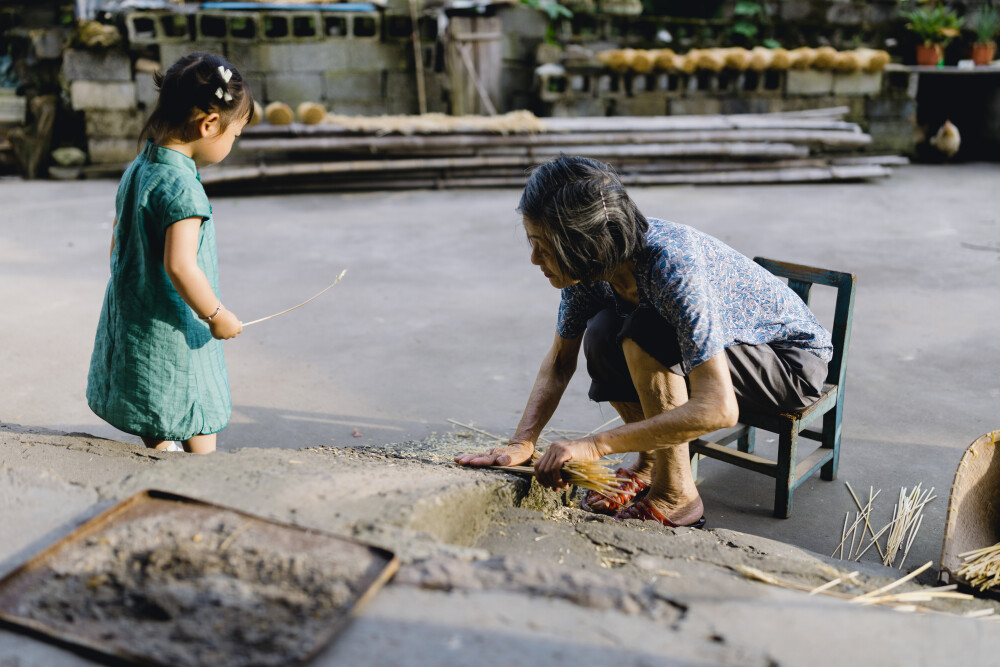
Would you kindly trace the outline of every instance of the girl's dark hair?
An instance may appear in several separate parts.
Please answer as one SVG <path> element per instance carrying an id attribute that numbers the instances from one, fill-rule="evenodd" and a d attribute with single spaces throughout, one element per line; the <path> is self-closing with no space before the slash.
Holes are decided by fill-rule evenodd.
<path id="1" fill-rule="evenodd" d="M 181 58 L 169 68 L 165 75 L 158 71 L 154 76 L 154 82 L 159 92 L 158 101 L 140 136 L 140 148 L 147 139 L 162 140 L 170 138 L 186 142 L 198 139 L 196 119 L 202 114 L 218 113 L 220 117 L 220 129 L 224 131 L 229 124 L 240 118 L 252 120 L 254 112 L 254 102 L 249 86 L 238 71 L 224 58 L 209 53 L 193 53 Z M 231 72 L 227 82 L 226 72 Z"/>
<path id="2" fill-rule="evenodd" d="M 626 192 L 617 174 L 611 166 L 589 158 L 564 155 L 536 167 L 530 174 L 517 209 L 528 221 L 542 228 L 561 268 L 570 278 L 587 282 L 605 279 L 621 264 L 631 259 L 644 245 L 644 236 L 650 225 Z"/>

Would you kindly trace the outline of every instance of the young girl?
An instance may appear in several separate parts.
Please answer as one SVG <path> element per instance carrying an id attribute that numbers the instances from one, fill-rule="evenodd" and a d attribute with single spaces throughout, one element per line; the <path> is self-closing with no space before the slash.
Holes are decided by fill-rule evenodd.
<path id="1" fill-rule="evenodd" d="M 232 65 L 218 56 L 197 52 L 181 59 L 164 74 L 155 76 L 160 98 L 143 131 L 144 147 L 124 175 L 118 188 L 111 251 L 111 276 L 102 309 L 88 377 L 87 398 L 92 411 L 118 429 L 140 436 L 147 447 L 164 450 L 180 440 L 186 451 L 203 454 L 216 450 L 216 434 L 227 425 L 231 411 L 231 398 L 221 340 L 235 337 L 243 330 L 239 319 L 224 307 L 219 299 L 218 266 L 212 212 L 196 168 L 218 162 L 228 156 L 235 138 L 252 117 L 254 106 L 250 89 Z"/>

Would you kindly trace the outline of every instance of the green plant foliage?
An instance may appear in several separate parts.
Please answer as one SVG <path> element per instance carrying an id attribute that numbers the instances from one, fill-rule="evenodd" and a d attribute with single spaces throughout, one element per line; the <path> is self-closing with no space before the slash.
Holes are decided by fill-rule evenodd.
<path id="1" fill-rule="evenodd" d="M 989 5 L 985 5 L 976 12 L 972 17 L 972 26 L 977 36 L 977 42 L 982 43 L 987 43 L 993 41 L 994 37 L 1000 32 L 1000 10 L 993 6 Z"/>
<path id="2" fill-rule="evenodd" d="M 953 11 L 940 3 L 932 4 L 916 5 L 913 9 L 901 11 L 901 15 L 907 20 L 906 27 L 918 37 L 925 44 L 937 44 L 946 45 L 960 34 L 962 22 L 958 15 Z"/>
<path id="3" fill-rule="evenodd" d="M 559 44 L 556 35 L 556 26 L 561 19 L 571 19 L 574 13 L 566 7 L 560 4 L 555 0 L 519 0 L 522 4 L 542 12 L 549 18 L 546 30 L 545 42 L 549 44 Z"/>
<path id="4" fill-rule="evenodd" d="M 521 0 L 522 3 L 530 7 L 541 11 L 546 14 L 551 21 L 555 21 L 561 18 L 572 18 L 573 14 L 569 9 L 553 0 Z"/>
<path id="5" fill-rule="evenodd" d="M 728 37 L 731 42 L 741 45 L 750 46 L 761 44 L 772 48 L 780 46 L 771 36 L 764 37 L 770 30 L 770 18 L 773 10 L 768 1 L 738 0 L 733 8 L 734 20 L 727 32 Z"/>

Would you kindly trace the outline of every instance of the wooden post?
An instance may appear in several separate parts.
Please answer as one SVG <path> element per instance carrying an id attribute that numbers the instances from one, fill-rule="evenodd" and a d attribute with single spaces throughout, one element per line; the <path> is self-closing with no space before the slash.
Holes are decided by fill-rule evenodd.
<path id="1" fill-rule="evenodd" d="M 423 61 L 423 56 L 421 42 L 419 32 L 419 25 L 417 4 L 418 0 L 409 0 L 409 5 L 412 27 L 412 38 L 415 62 L 415 72 L 418 100 L 418 110 L 421 115 L 427 114 L 427 105 Z"/>
<path id="2" fill-rule="evenodd" d="M 502 64 L 502 36 L 500 19 L 495 17 L 452 17 L 449 23 L 446 58 L 451 88 L 451 110 L 453 115 L 462 115 L 487 113 L 496 114 L 496 105 L 494 101 L 500 97 L 500 79 Z"/>

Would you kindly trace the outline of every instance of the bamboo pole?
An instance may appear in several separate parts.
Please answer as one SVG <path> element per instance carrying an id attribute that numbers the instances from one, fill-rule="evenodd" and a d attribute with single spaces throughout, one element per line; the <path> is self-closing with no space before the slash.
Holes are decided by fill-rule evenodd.
<path id="1" fill-rule="evenodd" d="M 336 152 L 359 151 L 363 152 L 410 151 L 458 148 L 558 146 L 584 146 L 604 144 L 624 145 L 629 144 L 715 142 L 775 142 L 816 145 L 841 148 L 859 148 L 871 144 L 871 135 L 835 130 L 814 130 L 761 128 L 647 132 L 613 132 L 605 134 L 586 133 L 564 134 L 485 135 L 465 134 L 438 135 L 338 136 L 316 136 L 289 138 L 244 138 L 237 144 L 238 152 Z"/>
<path id="2" fill-rule="evenodd" d="M 861 128 L 855 123 L 827 119 L 823 117 L 798 116 L 790 114 L 739 114 L 711 116 L 705 115 L 643 117 L 627 116 L 564 118 L 537 118 L 538 129 L 544 132 L 572 133 L 581 132 L 636 132 L 745 129 L 766 129 L 830 130 L 861 133 Z M 348 133 L 365 134 L 359 131 L 333 124 L 310 126 L 293 123 L 288 125 L 278 126 L 261 125 L 245 128 L 243 132 L 244 137 L 259 136 L 293 136 L 305 134 L 316 135 Z M 461 116 L 451 118 L 447 132 L 466 132 L 488 134 L 500 134 L 498 130 L 486 128 L 477 123 L 463 125 Z M 409 130 L 415 133 L 442 133 L 444 129 L 422 129 L 417 123 Z M 508 129 L 509 135 L 516 133 Z"/>

